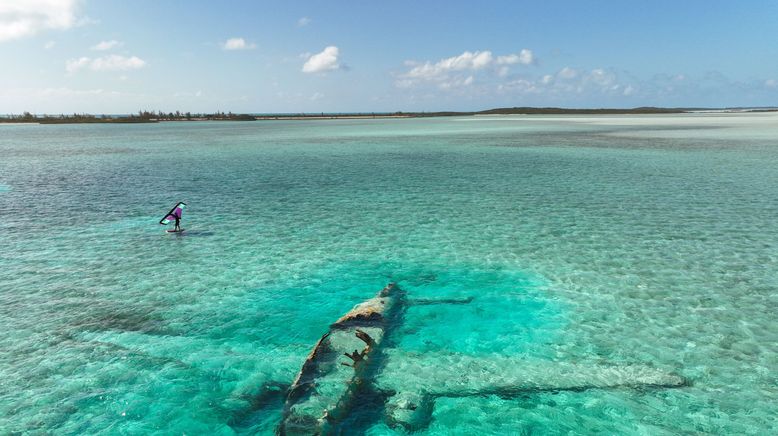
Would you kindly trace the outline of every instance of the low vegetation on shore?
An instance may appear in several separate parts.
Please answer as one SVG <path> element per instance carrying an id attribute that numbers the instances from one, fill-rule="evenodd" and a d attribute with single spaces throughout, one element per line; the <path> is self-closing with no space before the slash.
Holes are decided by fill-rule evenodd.
<path id="1" fill-rule="evenodd" d="M 140 111 L 136 114 L 124 115 L 95 115 L 91 114 L 53 115 L 38 115 L 28 112 L 18 115 L 11 114 L 0 118 L 0 122 L 13 123 L 65 124 L 84 123 L 155 123 L 165 121 L 254 121 L 257 117 L 247 114 L 238 114 L 219 112 L 209 114 L 185 112 L 180 111 L 165 113 L 161 111 Z"/>
<path id="2" fill-rule="evenodd" d="M 738 108 L 724 109 L 639 107 L 626 109 L 610 108 L 588 109 L 578 109 L 547 107 L 542 108 L 532 107 L 510 107 L 468 112 L 450 111 L 428 112 L 390 112 L 381 113 L 371 112 L 349 113 L 297 113 L 275 114 L 235 114 L 231 112 L 223 112 L 205 113 L 148 111 L 142 110 L 135 114 L 123 115 L 95 115 L 91 114 L 53 115 L 47 114 L 41 115 L 25 112 L 19 115 L 11 114 L 0 117 L 0 123 L 72 124 L 77 123 L 148 123 L 186 121 L 245 121 L 270 120 L 341 119 L 392 118 L 408 118 L 431 117 L 489 115 L 617 115 L 674 114 L 707 111 L 738 112 L 767 112 L 778 111 L 776 108 Z"/>

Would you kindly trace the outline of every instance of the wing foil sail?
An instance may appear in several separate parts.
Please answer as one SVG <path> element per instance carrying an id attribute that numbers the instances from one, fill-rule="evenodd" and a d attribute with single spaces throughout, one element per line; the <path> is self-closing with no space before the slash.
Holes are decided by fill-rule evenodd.
<path id="1" fill-rule="evenodd" d="M 179 202 L 158 222 L 162 225 L 166 225 L 176 220 L 176 218 L 181 219 L 183 212 L 184 207 L 187 205 L 183 202 Z"/>

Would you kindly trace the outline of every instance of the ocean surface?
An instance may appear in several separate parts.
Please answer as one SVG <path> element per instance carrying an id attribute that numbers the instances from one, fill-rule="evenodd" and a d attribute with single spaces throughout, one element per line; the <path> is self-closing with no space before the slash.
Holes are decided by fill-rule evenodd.
<path id="1" fill-rule="evenodd" d="M 765 113 L 579 117 L 508 116 L 418 119 L 168 123 L 135 125 L 0 125 L 0 434 L 272 434 L 281 420 L 285 392 L 318 339 L 340 315 L 394 281 L 414 300 L 473 299 L 469 304 L 411 304 L 394 333 L 384 378 L 403 391 L 414 389 L 413 376 L 450 389 L 435 399 L 415 434 L 777 434 L 778 421 L 778 115 Z M 386 418 L 384 398 L 373 399 L 372 413 L 355 414 L 341 428 L 342 434 L 402 434 L 408 430 Z M 654 386 L 637 380 L 622 387 L 601 387 L 612 369 L 634 365 L 684 377 L 681 387 Z M 509 360 L 501 369 L 514 379 L 545 380 L 540 389 L 499 389 L 472 367 Z M 157 221 L 178 201 L 187 201 L 181 235 L 167 234 Z M 456 376 L 435 380 L 445 370 L 481 387 L 460 386 Z"/>

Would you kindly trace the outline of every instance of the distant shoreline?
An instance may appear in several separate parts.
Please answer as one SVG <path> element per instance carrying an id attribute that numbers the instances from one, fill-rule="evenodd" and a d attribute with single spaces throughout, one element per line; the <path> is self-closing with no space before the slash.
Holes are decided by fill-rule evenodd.
<path id="1" fill-rule="evenodd" d="M 299 115 L 284 114 L 276 115 L 259 115 L 255 116 L 255 120 L 298 120 L 321 119 L 379 119 L 402 118 L 409 118 L 420 117 L 411 113 L 403 114 L 324 114 L 312 115 L 299 114 Z"/>
<path id="2" fill-rule="evenodd" d="M 279 120 L 386 119 L 489 115 L 645 115 L 699 113 L 735 113 L 778 112 L 777 107 L 744 108 L 676 108 L 642 107 L 627 109 L 604 108 L 598 109 L 578 109 L 547 107 L 542 108 L 532 107 L 511 107 L 468 112 L 448 111 L 430 112 L 358 113 L 323 113 L 309 114 L 305 113 L 283 114 L 238 114 L 218 112 L 211 114 L 169 113 L 141 111 L 136 115 L 105 115 L 79 114 L 54 116 L 50 115 L 34 115 L 28 112 L 18 115 L 0 116 L 0 123 L 67 124 L 121 124 L 204 121 L 256 121 Z"/>

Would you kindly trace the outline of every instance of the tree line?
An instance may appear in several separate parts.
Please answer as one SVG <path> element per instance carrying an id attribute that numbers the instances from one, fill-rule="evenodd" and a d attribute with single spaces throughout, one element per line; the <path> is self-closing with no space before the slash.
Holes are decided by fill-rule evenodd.
<path id="1" fill-rule="evenodd" d="M 0 122 L 21 123 L 58 124 L 73 123 L 151 123 L 163 121 L 240 121 L 255 121 L 255 116 L 248 114 L 235 114 L 231 112 L 196 113 L 176 111 L 166 113 L 162 111 L 139 110 L 136 114 L 122 115 L 97 115 L 85 113 L 62 114 L 56 115 L 47 114 L 37 115 L 26 111 L 21 114 L 9 114 L 5 116 L 0 116 Z"/>

